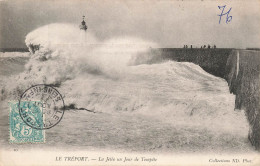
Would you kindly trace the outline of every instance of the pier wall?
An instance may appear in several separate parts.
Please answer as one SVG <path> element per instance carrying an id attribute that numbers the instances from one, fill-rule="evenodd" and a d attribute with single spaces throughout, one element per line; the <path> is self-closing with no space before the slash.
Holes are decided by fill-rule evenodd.
<path id="1" fill-rule="evenodd" d="M 256 149 L 260 151 L 260 72 L 260 51 L 238 50 L 233 50 L 227 61 L 225 78 L 227 81 L 229 86 L 230 92 L 236 95 L 235 106 L 236 109 L 242 109 L 246 111 L 247 118 L 250 125 L 250 128 L 248 137 L 250 141 L 256 148 Z"/>
<path id="2" fill-rule="evenodd" d="M 186 49 L 179 48 L 181 49 L 175 48 L 162 48 L 158 50 L 160 50 L 160 54 L 163 60 L 174 60 L 180 62 L 191 62 L 196 64 L 203 68 L 207 72 L 216 76 L 224 78 L 225 74 L 225 68 L 227 60 L 232 51 L 232 49 Z"/>

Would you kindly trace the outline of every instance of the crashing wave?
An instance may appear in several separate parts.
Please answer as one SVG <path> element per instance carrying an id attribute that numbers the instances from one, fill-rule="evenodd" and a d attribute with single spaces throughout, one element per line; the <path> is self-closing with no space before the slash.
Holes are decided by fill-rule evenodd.
<path id="1" fill-rule="evenodd" d="M 235 132 L 240 135 L 243 134 L 247 135 L 248 125 L 243 113 L 234 112 L 234 96 L 229 93 L 227 83 L 222 79 L 213 76 L 207 73 L 195 64 L 170 61 L 153 64 L 148 63 L 153 59 L 157 59 L 159 55 L 153 55 L 151 48 L 158 47 L 155 43 L 132 37 L 116 38 L 111 39 L 102 42 L 98 40 L 90 33 L 85 34 L 80 31 L 77 26 L 66 24 L 52 24 L 40 28 L 30 33 L 26 37 L 26 44 L 31 50 L 33 54 L 26 66 L 26 70 L 13 80 L 16 83 L 8 82 L 12 85 L 19 85 L 14 87 L 8 86 L 9 89 L 15 89 L 19 92 L 35 84 L 50 84 L 58 87 L 58 89 L 63 95 L 67 108 L 80 108 L 97 112 L 122 112 L 135 113 L 143 115 L 156 117 L 170 123 L 188 126 L 203 126 L 215 131 L 228 132 Z M 82 35 L 87 35 L 86 40 L 82 40 Z M 237 124 L 234 128 L 233 124 Z"/>

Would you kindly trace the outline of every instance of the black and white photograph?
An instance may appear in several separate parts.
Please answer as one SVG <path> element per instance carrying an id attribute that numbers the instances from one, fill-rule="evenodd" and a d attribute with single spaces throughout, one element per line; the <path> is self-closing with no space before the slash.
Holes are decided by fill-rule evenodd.
<path id="1" fill-rule="evenodd" d="M 6 166 L 13 165 L 163 165 L 260 165 L 260 0 L 254 0 L 93 0 L 0 0 L 0 165 Z"/>

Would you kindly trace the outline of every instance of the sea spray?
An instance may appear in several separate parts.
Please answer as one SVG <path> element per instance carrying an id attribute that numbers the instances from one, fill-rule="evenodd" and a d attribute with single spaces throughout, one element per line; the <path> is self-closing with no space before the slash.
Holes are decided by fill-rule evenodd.
<path id="1" fill-rule="evenodd" d="M 66 106 L 74 105 L 74 108 L 83 108 L 97 112 L 116 113 L 128 113 L 155 117 L 167 123 L 173 124 L 181 128 L 204 129 L 211 131 L 218 135 L 225 133 L 232 133 L 236 136 L 246 137 L 248 129 L 248 125 L 243 112 L 234 112 L 234 96 L 229 93 L 227 83 L 222 79 L 213 76 L 207 73 L 197 65 L 190 63 L 184 63 L 169 61 L 151 64 L 146 64 L 157 55 L 152 54 L 151 48 L 158 47 L 155 43 L 132 37 L 120 37 L 114 38 L 104 41 L 99 41 L 89 32 L 84 43 L 80 38 L 80 31 L 74 25 L 62 24 L 52 24 L 40 28 L 28 34 L 26 38 L 26 45 L 39 45 L 39 50 L 35 51 L 26 65 L 26 70 L 17 76 L 4 87 L 10 91 L 15 91 L 20 92 L 33 85 L 38 84 L 49 84 L 57 87 L 64 97 Z"/>

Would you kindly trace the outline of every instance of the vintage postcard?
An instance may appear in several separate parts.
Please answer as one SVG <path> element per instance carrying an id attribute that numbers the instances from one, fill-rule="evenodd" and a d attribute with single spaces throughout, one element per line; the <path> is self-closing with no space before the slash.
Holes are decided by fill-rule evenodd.
<path id="1" fill-rule="evenodd" d="M 240 0 L 105 0 L 0 0 L 0 166 L 21 165 L 27 166 L 34 165 L 149 165 L 240 165 L 245 166 L 260 165 L 260 0 Z"/>

